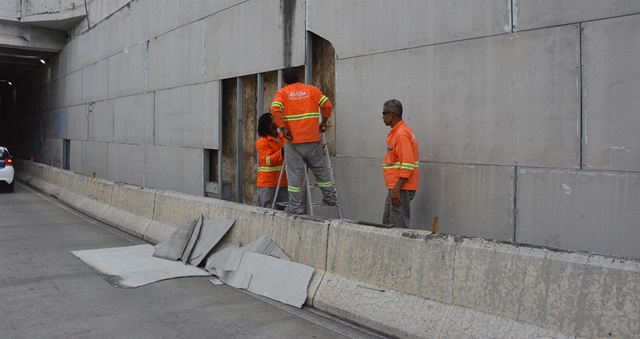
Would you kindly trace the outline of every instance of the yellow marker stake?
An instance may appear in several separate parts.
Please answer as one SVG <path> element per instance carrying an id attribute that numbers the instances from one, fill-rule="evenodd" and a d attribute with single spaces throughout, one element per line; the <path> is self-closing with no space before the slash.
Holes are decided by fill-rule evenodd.
<path id="1" fill-rule="evenodd" d="M 93 172 L 93 179 L 96 179 L 96 172 Z"/>
<path id="2" fill-rule="evenodd" d="M 436 234 L 438 227 L 438 217 L 435 217 L 434 220 L 434 224 L 433 229 L 431 234 Z"/>

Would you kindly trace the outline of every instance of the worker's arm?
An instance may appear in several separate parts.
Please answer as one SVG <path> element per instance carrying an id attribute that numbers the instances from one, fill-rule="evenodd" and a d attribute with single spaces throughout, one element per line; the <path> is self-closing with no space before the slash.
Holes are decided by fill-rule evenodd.
<path id="1" fill-rule="evenodd" d="M 271 112 L 273 116 L 277 126 L 282 132 L 284 137 L 289 140 L 293 140 L 290 131 L 285 127 L 284 120 L 284 97 L 282 93 L 278 91 L 275 96 L 271 106 Z"/>
<path id="2" fill-rule="evenodd" d="M 326 125 L 329 118 L 331 117 L 332 113 L 332 104 L 330 100 L 323 94 L 318 90 L 318 91 L 321 96 L 318 102 L 319 105 L 321 109 L 321 121 L 319 127 L 320 132 L 323 133 L 326 131 Z"/>
<path id="3" fill-rule="evenodd" d="M 326 131 L 326 125 L 328 120 L 329 119 L 323 116 L 319 126 L 319 130 L 322 134 L 323 133 Z"/>
<path id="4" fill-rule="evenodd" d="M 401 189 L 404 184 L 408 179 L 409 178 L 404 178 L 400 177 L 396 183 L 393 189 L 392 189 L 390 197 L 392 205 L 395 207 L 399 207 L 401 206 L 401 202 L 400 195 Z"/>
<path id="5" fill-rule="evenodd" d="M 259 156 L 260 163 L 265 163 L 267 166 L 272 167 L 281 165 L 284 161 L 284 156 L 280 148 L 273 153 L 267 142 L 259 142 L 255 145 Z"/>

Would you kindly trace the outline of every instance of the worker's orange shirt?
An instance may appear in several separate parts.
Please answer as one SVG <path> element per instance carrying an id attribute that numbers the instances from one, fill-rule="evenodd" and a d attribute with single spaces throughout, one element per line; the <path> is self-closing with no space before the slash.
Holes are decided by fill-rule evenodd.
<path id="1" fill-rule="evenodd" d="M 386 187 L 392 190 L 399 178 L 406 178 L 408 179 L 401 188 L 403 190 L 419 190 L 419 177 L 418 173 L 419 155 L 418 144 L 411 129 L 401 120 L 390 131 L 387 138 L 387 151 L 383 161 L 383 169 Z"/>
<path id="2" fill-rule="evenodd" d="M 332 109 L 332 105 L 329 99 L 316 87 L 298 82 L 284 87 L 277 92 L 271 107 L 271 110 L 278 128 L 287 128 L 290 132 L 293 138 L 292 143 L 303 143 L 321 141 L 321 136 L 319 130 L 319 117 L 320 119 L 319 107 L 322 107 L 322 115 L 327 118 L 331 117 Z"/>
<path id="3" fill-rule="evenodd" d="M 270 135 L 260 137 L 256 142 L 256 149 L 258 153 L 259 161 L 259 165 L 257 173 L 257 187 L 277 187 L 278 181 L 284 162 L 284 157 L 281 151 L 284 145 L 284 138 L 280 132 L 279 140 Z M 285 172 L 283 175 L 280 186 L 288 186 L 286 174 Z"/>

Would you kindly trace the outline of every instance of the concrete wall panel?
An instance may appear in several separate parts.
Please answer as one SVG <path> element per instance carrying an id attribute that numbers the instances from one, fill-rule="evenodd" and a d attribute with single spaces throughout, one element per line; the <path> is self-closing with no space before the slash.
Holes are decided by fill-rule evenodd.
<path id="1" fill-rule="evenodd" d="M 146 187 L 175 191 L 198 196 L 204 196 L 204 153 L 201 149 L 149 146 L 147 154 L 146 179 Z"/>
<path id="2" fill-rule="evenodd" d="M 141 186 L 144 186 L 145 178 L 145 166 L 146 162 L 145 147 L 144 145 L 135 145 L 127 144 L 109 143 L 108 146 L 108 166 L 107 164 L 108 179 L 117 182 L 123 182 Z"/>
<path id="3" fill-rule="evenodd" d="M 78 105 L 76 106 L 69 107 L 68 113 L 68 117 L 67 124 L 68 122 L 66 139 L 81 140 L 88 140 L 89 118 L 88 105 Z"/>
<path id="4" fill-rule="evenodd" d="M 88 139 L 93 141 L 110 142 L 114 142 L 114 101 L 111 100 L 97 102 L 92 106 L 90 106 L 90 136 Z"/>
<path id="5" fill-rule="evenodd" d="M 636 0 L 617 0 L 613 1 L 591 0 L 546 0 L 540 1 L 518 0 L 514 0 L 514 26 L 515 30 L 523 30 L 581 22 L 631 14 L 640 13 L 640 3 Z"/>
<path id="6" fill-rule="evenodd" d="M 483 1 L 465 0 L 452 2 L 415 0 L 405 1 L 399 6 L 384 0 L 361 0 L 345 2 L 338 0 L 310 0 L 309 5 L 308 29 L 328 40 L 333 44 L 339 59 L 395 50 L 506 33 L 511 31 L 510 12 L 510 0 L 487 0 Z"/>
<path id="7" fill-rule="evenodd" d="M 106 59 L 118 53 L 135 44 L 131 44 L 131 18 L 130 11 L 125 8 L 110 16 L 108 23 L 106 22 L 93 27 L 89 30 L 84 32 L 73 40 L 81 46 L 88 46 L 81 53 L 82 59 L 79 66 L 85 67 Z"/>
<path id="8" fill-rule="evenodd" d="M 82 145 L 85 141 L 79 141 L 71 140 L 70 145 L 69 163 L 70 167 L 69 170 L 74 173 L 82 173 Z M 105 156 L 106 159 L 106 153 Z"/>
<path id="9" fill-rule="evenodd" d="M 49 111 L 44 113 L 44 132 L 45 137 L 62 139 L 67 138 L 67 134 L 69 123 L 70 108 L 60 109 L 62 110 Z"/>
<path id="10" fill-rule="evenodd" d="M 421 188 L 412 202 L 411 228 L 417 229 L 432 230 L 435 216 L 439 218 L 439 233 L 454 234 L 461 234 L 508 241 L 513 240 L 514 224 L 515 171 L 511 166 L 488 166 L 421 162 L 419 168 Z M 332 158 L 332 165 L 344 218 L 381 223 L 385 197 L 387 193 L 382 172 L 381 159 L 343 158 Z"/>
<path id="11" fill-rule="evenodd" d="M 421 199 L 418 203 L 413 205 L 418 215 L 426 219 L 423 223 L 427 230 L 431 230 L 435 216 L 439 218 L 439 233 L 466 235 L 506 241 L 514 241 L 513 237 L 515 217 L 514 213 L 515 205 L 515 172 L 512 166 L 496 166 L 434 163 L 420 163 L 421 177 Z"/>
<path id="12" fill-rule="evenodd" d="M 53 167 L 62 168 L 63 162 L 62 156 L 63 152 L 63 143 L 61 139 L 56 139 L 48 138 L 43 141 L 42 147 L 42 151 L 41 155 L 37 157 L 37 161 L 48 165 Z"/>
<path id="13" fill-rule="evenodd" d="M 628 173 L 609 173 L 580 171 L 553 171 L 537 169 L 518 169 L 517 195 L 518 209 L 516 227 L 516 242 L 534 244 L 574 250 L 580 250 L 611 254 L 636 258 L 640 258 L 640 228 L 638 222 L 640 215 L 638 204 L 640 200 L 640 174 Z"/>
<path id="14" fill-rule="evenodd" d="M 107 125 L 103 128 L 113 128 L 113 138 L 115 142 L 126 143 L 154 144 L 154 93 L 143 94 L 120 98 L 113 101 L 113 124 L 110 126 Z"/>
<path id="15" fill-rule="evenodd" d="M 178 4 L 177 0 L 156 0 L 152 1 L 134 1 L 130 3 L 131 9 L 131 18 L 132 26 L 131 35 L 133 44 L 143 42 L 163 34 L 176 28 L 178 24 Z"/>
<path id="16" fill-rule="evenodd" d="M 81 170 L 76 171 L 91 178 L 95 171 L 98 178 L 107 178 L 108 174 L 108 144 L 103 142 L 90 142 L 86 141 L 81 143 Z"/>
<path id="17" fill-rule="evenodd" d="M 108 97 L 113 98 L 121 97 L 145 92 L 146 80 L 147 44 L 143 43 L 127 49 L 109 58 Z"/>
<path id="18" fill-rule="evenodd" d="M 216 80 L 282 68 L 289 66 L 296 66 L 304 64 L 305 32 L 305 1 L 292 1 L 287 3 L 295 4 L 290 17 L 283 14 L 284 8 L 280 6 L 281 0 L 265 0 L 263 1 L 249 1 L 217 13 L 205 19 L 206 29 L 205 38 L 206 52 L 205 62 L 206 68 L 206 81 Z M 289 27 L 291 34 L 286 34 Z"/>
<path id="19" fill-rule="evenodd" d="M 218 0 L 214 1 L 206 0 L 178 0 L 179 22 L 179 26 L 187 24 L 201 19 L 247 1 L 248 0 Z"/>
<path id="20" fill-rule="evenodd" d="M 87 9 L 89 22 L 90 26 L 94 26 L 106 18 L 119 11 L 123 7 L 128 4 L 132 0 L 94 0 L 87 3 Z"/>
<path id="21" fill-rule="evenodd" d="M 336 79 L 339 110 L 336 114 L 337 124 L 337 151 L 340 155 L 369 157 L 380 156 L 388 129 L 381 121 L 382 105 L 386 99 L 396 98 L 403 102 L 405 119 L 418 137 L 422 159 L 443 162 L 458 162 L 475 164 L 522 165 L 577 168 L 579 164 L 580 138 L 579 124 L 580 106 L 579 81 L 579 29 L 575 26 L 564 26 L 510 35 L 497 36 L 336 61 Z M 378 134 L 379 138 L 361 137 Z"/>
<path id="22" fill-rule="evenodd" d="M 95 57 L 90 61 L 94 62 L 102 60 L 107 58 L 122 51 L 128 47 L 136 45 L 136 42 L 132 41 L 132 21 L 130 9 L 127 6 L 110 16 L 108 24 L 99 25 L 92 30 L 96 30 L 96 39 L 92 40 L 94 45 Z"/>
<path id="23" fill-rule="evenodd" d="M 203 69 L 204 47 L 203 43 L 204 33 L 204 21 L 199 21 L 194 23 L 181 27 L 151 40 L 149 44 L 149 56 L 148 76 L 149 90 L 155 90 L 187 85 L 203 82 Z"/>
<path id="24" fill-rule="evenodd" d="M 331 161 L 333 171 L 336 182 L 336 186 L 342 213 L 344 218 L 354 220 L 360 220 L 380 223 L 382 220 L 384 202 L 387 192 L 384 182 L 382 170 L 382 158 L 364 159 L 366 158 L 351 158 L 333 157 Z M 414 210 L 413 219 L 420 219 Z"/>
<path id="25" fill-rule="evenodd" d="M 85 45 L 90 44 L 91 38 L 87 35 L 83 35 L 70 41 L 64 47 L 61 58 L 60 76 L 61 78 L 71 73 L 78 71 L 92 63 L 92 54 L 87 52 L 84 47 Z"/>
<path id="26" fill-rule="evenodd" d="M 81 83 L 82 85 L 82 103 L 87 103 L 99 101 L 107 99 L 108 95 L 108 60 L 105 60 L 92 64 L 82 69 L 82 79 Z"/>
<path id="27" fill-rule="evenodd" d="M 66 107 L 71 106 L 78 105 L 83 103 L 82 99 L 83 95 L 83 73 L 81 70 L 69 74 L 65 76 L 64 87 L 64 98 L 63 105 Z"/>
<path id="28" fill-rule="evenodd" d="M 585 167 L 595 169 L 640 172 L 640 116 L 639 112 L 640 102 L 639 90 L 640 84 L 640 15 L 635 15 L 583 24 L 583 126 L 584 130 L 583 161 Z M 640 2 L 636 2 L 639 8 Z"/>
<path id="29" fill-rule="evenodd" d="M 21 0 L 5 0 L 0 3 L 0 19 L 18 21 L 18 19 L 21 15 Z"/>
<path id="30" fill-rule="evenodd" d="M 156 92 L 155 111 L 155 131 L 156 145 L 165 145 L 214 149 L 219 149 L 218 134 L 220 130 L 218 125 L 219 105 L 219 82 L 211 82 L 203 84 L 175 88 Z"/>

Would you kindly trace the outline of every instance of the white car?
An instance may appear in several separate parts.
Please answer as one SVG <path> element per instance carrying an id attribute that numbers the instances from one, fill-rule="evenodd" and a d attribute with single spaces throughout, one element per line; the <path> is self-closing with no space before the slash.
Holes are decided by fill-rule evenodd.
<path id="1" fill-rule="evenodd" d="M 0 146 L 0 185 L 6 185 L 8 193 L 14 191 L 14 182 L 15 170 L 14 170 L 12 158 L 7 148 Z"/>

